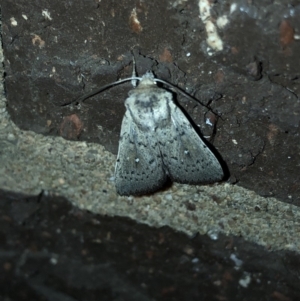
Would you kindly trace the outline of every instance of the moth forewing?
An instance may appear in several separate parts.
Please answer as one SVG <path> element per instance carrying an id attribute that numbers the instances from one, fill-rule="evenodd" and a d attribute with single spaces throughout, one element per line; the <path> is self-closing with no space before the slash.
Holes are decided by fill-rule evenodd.
<path id="1" fill-rule="evenodd" d="M 123 119 L 120 137 L 119 148 L 115 171 L 115 180 L 117 192 L 121 195 L 136 195 L 148 193 L 155 191 L 162 187 L 167 180 L 167 176 L 164 169 L 162 160 L 156 155 L 159 151 L 157 142 L 153 139 L 153 135 L 149 130 L 149 132 L 139 129 L 141 128 L 132 117 L 131 111 L 128 108 Z"/>
<path id="2" fill-rule="evenodd" d="M 223 177 L 223 171 L 221 166 L 216 157 L 202 140 L 181 110 L 173 102 L 169 102 L 170 114 L 172 122 L 168 128 L 162 128 L 158 129 L 158 136 L 164 136 L 169 138 L 169 145 L 161 147 L 161 151 L 163 154 L 164 163 L 172 180 L 176 182 L 197 184 L 204 183 L 210 183 L 216 181 L 220 181 Z"/>

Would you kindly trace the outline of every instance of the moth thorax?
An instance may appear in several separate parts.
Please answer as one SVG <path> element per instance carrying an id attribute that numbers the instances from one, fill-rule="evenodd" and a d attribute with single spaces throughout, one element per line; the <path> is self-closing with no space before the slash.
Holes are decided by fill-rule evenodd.
<path id="1" fill-rule="evenodd" d="M 156 86 L 156 82 L 150 79 L 146 78 L 147 79 L 142 79 L 139 84 L 137 88 L 139 89 L 143 88 L 147 88 L 151 87 Z"/>

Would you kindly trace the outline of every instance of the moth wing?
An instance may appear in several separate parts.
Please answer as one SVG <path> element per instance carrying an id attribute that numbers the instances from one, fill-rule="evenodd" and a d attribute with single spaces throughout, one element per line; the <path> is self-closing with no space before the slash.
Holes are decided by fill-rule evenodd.
<path id="1" fill-rule="evenodd" d="M 132 118 L 129 111 L 126 111 L 122 123 L 119 145 L 118 155 L 115 170 L 115 183 L 118 194 L 123 195 L 136 195 L 154 192 L 163 186 L 167 179 L 167 176 L 163 168 L 163 163 L 155 135 L 145 131 L 140 130 Z"/>
<path id="2" fill-rule="evenodd" d="M 204 183 L 209 183 L 221 180 L 224 174 L 220 164 L 215 156 L 199 136 L 182 111 L 171 101 L 169 102 L 170 114 L 170 128 L 165 127 L 158 130 L 162 132 L 157 137 L 166 137 L 165 143 L 160 146 L 163 156 L 163 160 L 169 173 L 170 178 L 176 182 L 183 183 L 197 184 Z"/>

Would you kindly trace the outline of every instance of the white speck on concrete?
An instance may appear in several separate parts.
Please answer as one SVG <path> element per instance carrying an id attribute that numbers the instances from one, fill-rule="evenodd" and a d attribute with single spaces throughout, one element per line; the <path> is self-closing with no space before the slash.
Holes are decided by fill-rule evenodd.
<path id="1" fill-rule="evenodd" d="M 16 27 L 18 24 L 17 20 L 13 17 L 11 17 L 10 20 L 12 26 Z"/>
<path id="2" fill-rule="evenodd" d="M 239 285 L 245 288 L 247 288 L 251 282 L 251 277 L 250 273 L 246 272 L 243 273 L 243 279 L 242 277 L 239 281 Z"/>

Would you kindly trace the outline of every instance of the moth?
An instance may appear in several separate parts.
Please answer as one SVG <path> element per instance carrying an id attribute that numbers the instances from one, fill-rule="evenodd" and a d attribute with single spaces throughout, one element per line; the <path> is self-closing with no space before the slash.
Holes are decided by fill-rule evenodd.
<path id="1" fill-rule="evenodd" d="M 156 80 L 151 72 L 147 72 L 141 79 L 138 87 L 129 92 L 129 96 L 125 101 L 126 112 L 122 122 L 118 153 L 115 169 L 115 183 L 118 194 L 123 195 L 138 195 L 152 193 L 163 187 L 169 177 L 174 182 L 190 184 L 210 183 L 221 180 L 223 176 L 223 170 L 218 160 L 200 137 L 179 107 L 175 105 L 172 93 L 156 85 Z"/>
<path id="2" fill-rule="evenodd" d="M 210 183 L 222 180 L 224 173 L 218 160 L 197 133 L 187 118 L 178 106 L 174 103 L 172 93 L 157 86 L 156 82 L 168 83 L 154 77 L 151 72 L 147 72 L 144 76 L 127 78 L 105 86 L 79 99 L 78 102 L 96 94 L 113 85 L 128 81 L 140 80 L 139 85 L 129 92 L 129 96 L 125 101 L 126 111 L 122 122 L 117 160 L 115 167 L 115 185 L 118 194 L 126 196 L 131 195 L 140 195 L 153 193 L 163 187 L 169 178 L 175 182 L 190 184 L 199 184 Z"/>

